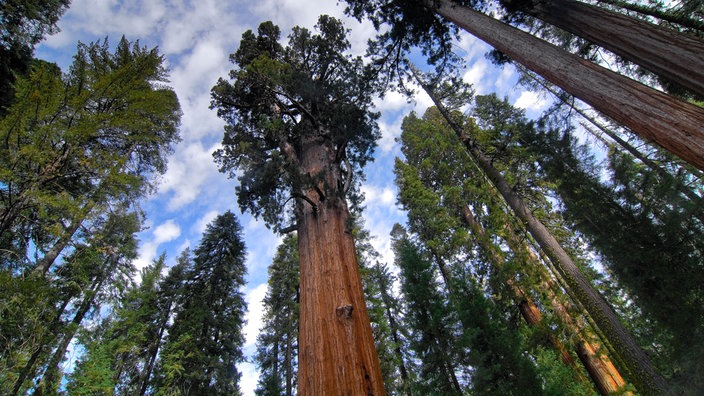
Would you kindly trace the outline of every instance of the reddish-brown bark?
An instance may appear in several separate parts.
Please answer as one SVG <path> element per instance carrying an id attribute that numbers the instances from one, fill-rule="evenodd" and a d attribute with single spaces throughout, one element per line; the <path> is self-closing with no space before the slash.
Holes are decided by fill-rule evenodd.
<path id="1" fill-rule="evenodd" d="M 622 58 L 639 65 L 668 80 L 676 83 L 700 95 L 704 95 L 704 42 L 695 37 L 679 33 L 648 22 L 579 1 L 569 0 L 543 0 L 533 2 L 530 6 L 520 8 L 525 12 L 548 23 L 563 29 L 611 51 Z"/>
<path id="2" fill-rule="evenodd" d="M 662 395 L 671 393 L 665 378 L 656 370 L 650 358 L 641 348 L 634 338 L 623 325 L 607 301 L 588 281 L 569 255 L 541 221 L 536 218 L 520 196 L 493 165 L 491 161 L 461 126 L 454 121 L 431 87 L 424 83 L 414 70 L 418 80 L 467 149 L 473 160 L 495 187 L 516 216 L 522 223 L 550 260 L 576 300 L 582 305 L 613 347 L 614 353 L 628 371 L 642 394 Z"/>
<path id="3" fill-rule="evenodd" d="M 617 122 L 627 127 L 640 136 L 657 144 L 698 168 L 704 170 L 704 109 L 679 100 L 605 68 L 581 58 L 509 25 L 464 6 L 455 6 L 451 0 L 438 0 L 439 6 L 435 9 L 438 14 L 512 58 Z M 425 0 L 432 7 L 434 2 Z"/>
<path id="4" fill-rule="evenodd" d="M 365 302 L 352 234 L 349 212 L 340 185 L 339 167 L 334 160 L 335 152 L 322 136 L 304 142 L 300 163 L 302 172 L 319 181 L 317 187 L 305 191 L 306 199 L 299 199 L 297 210 L 299 252 L 300 256 L 300 315 L 298 373 L 298 395 L 386 395 Z"/>

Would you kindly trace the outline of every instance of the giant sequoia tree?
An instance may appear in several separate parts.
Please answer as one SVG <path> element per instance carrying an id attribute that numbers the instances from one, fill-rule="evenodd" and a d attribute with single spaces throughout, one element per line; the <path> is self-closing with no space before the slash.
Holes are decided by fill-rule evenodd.
<path id="1" fill-rule="evenodd" d="M 350 47 L 342 22 L 327 16 L 321 16 L 316 27 L 317 35 L 302 27 L 294 27 L 285 48 L 278 43 L 280 30 L 270 22 L 261 23 L 256 36 L 251 30 L 244 33 L 239 48 L 230 58 L 237 68 L 230 72 L 230 81 L 220 79 L 212 91 L 212 106 L 227 123 L 222 149 L 214 154 L 222 172 L 239 179 L 237 193 L 240 206 L 263 219 L 276 229 L 283 230 L 285 221 L 293 220 L 297 229 L 300 260 L 300 313 L 298 390 L 300 394 L 385 394 L 361 286 L 346 196 L 354 186 L 354 178 L 369 159 L 379 133 L 375 121 L 377 115 L 368 111 L 374 91 L 362 59 L 343 54 Z"/>

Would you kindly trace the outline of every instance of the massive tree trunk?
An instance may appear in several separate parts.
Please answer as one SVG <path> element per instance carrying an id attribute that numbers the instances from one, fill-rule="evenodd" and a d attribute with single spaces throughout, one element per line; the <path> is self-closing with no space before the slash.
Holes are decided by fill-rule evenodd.
<path id="1" fill-rule="evenodd" d="M 298 386 L 299 395 L 386 395 L 365 302 L 351 229 L 351 221 L 343 192 L 340 187 L 340 171 L 334 150 L 328 140 L 320 136 L 303 137 L 300 159 L 301 173 L 309 176 L 317 184 L 312 188 L 307 188 L 297 202 L 298 242 L 300 258 L 300 312 Z"/>
<path id="2" fill-rule="evenodd" d="M 672 394 L 664 378 L 657 372 L 650 359 L 623 325 L 606 300 L 595 290 L 560 244 L 543 224 L 534 216 L 528 207 L 472 139 L 452 118 L 446 109 L 434 93 L 433 89 L 420 80 L 420 76 L 415 76 L 466 147 L 473 160 L 497 189 L 513 212 L 524 224 L 526 228 L 549 258 L 574 295 L 584 307 L 597 324 L 600 331 L 605 334 L 620 359 L 631 374 L 631 378 L 642 394 L 651 395 Z"/>
<path id="3" fill-rule="evenodd" d="M 608 50 L 624 59 L 639 65 L 668 80 L 676 83 L 700 95 L 704 95 L 704 43 L 696 38 L 667 29 L 626 15 L 574 0 L 538 0 L 523 6 L 519 5 L 519 10 L 583 38 Z"/>
<path id="4" fill-rule="evenodd" d="M 684 102 L 569 53 L 547 42 L 467 7 L 453 5 L 452 0 L 439 0 L 439 5 L 434 11 L 545 78 L 646 139 L 652 141 L 700 169 L 704 170 L 704 110 L 694 105 Z M 433 1 L 426 0 L 431 6 Z"/>

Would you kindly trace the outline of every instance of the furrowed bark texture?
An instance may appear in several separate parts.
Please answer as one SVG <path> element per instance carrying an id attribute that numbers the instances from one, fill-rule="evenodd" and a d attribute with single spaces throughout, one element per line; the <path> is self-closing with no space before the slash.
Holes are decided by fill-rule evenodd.
<path id="1" fill-rule="evenodd" d="M 588 4 L 571 0 L 539 0 L 522 10 L 535 17 L 583 38 L 608 50 L 623 58 L 641 66 L 700 95 L 704 95 L 704 42 L 692 36 L 685 35 L 626 15 Z"/>
<path id="2" fill-rule="evenodd" d="M 672 394 L 665 380 L 655 369 L 650 359 L 623 325 L 608 303 L 592 286 L 559 243 L 545 226 L 534 216 L 528 207 L 486 156 L 453 119 L 430 87 L 423 83 L 417 75 L 415 76 L 466 147 L 469 153 L 477 165 L 497 189 L 513 212 L 523 223 L 526 228 L 552 262 L 574 295 L 585 308 L 612 345 L 616 353 L 631 374 L 631 379 L 636 385 L 643 395 L 659 395 Z"/>
<path id="3" fill-rule="evenodd" d="M 657 144 L 698 168 L 704 170 L 704 109 L 677 99 L 581 58 L 509 25 L 466 7 L 454 6 L 451 0 L 438 0 L 439 6 L 435 9 L 438 14 L 512 58 L 619 123 L 629 128 L 640 136 Z M 432 1 L 426 0 L 427 5 L 432 6 Z"/>
<path id="4" fill-rule="evenodd" d="M 300 309 L 298 391 L 300 396 L 331 395 L 385 395 L 383 381 L 364 299 L 347 205 L 336 186 L 339 180 L 339 167 L 334 164 L 334 150 L 327 148 L 319 139 L 304 144 L 300 167 L 310 175 L 324 175 L 317 189 L 305 191 L 308 200 L 298 200 L 298 236 L 300 260 Z M 323 197 L 318 191 L 329 192 Z"/>

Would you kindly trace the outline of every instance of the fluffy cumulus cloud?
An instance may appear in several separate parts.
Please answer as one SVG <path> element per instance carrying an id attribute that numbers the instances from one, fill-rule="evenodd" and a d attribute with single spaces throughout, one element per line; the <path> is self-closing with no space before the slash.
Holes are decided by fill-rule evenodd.
<path id="1" fill-rule="evenodd" d="M 534 113 L 539 111 L 543 109 L 549 105 L 549 101 L 543 96 L 535 92 L 531 91 L 522 91 L 519 96 L 516 100 L 513 105 L 516 107 L 521 108 Z"/>
<path id="2" fill-rule="evenodd" d="M 142 234 L 150 235 L 150 239 L 141 243 L 139 250 L 139 256 L 134 265 L 140 270 L 150 264 L 157 255 L 157 249 L 163 244 L 177 239 L 181 234 L 181 227 L 176 223 L 174 219 L 170 219 L 155 228 L 150 234 L 146 232 Z"/>

